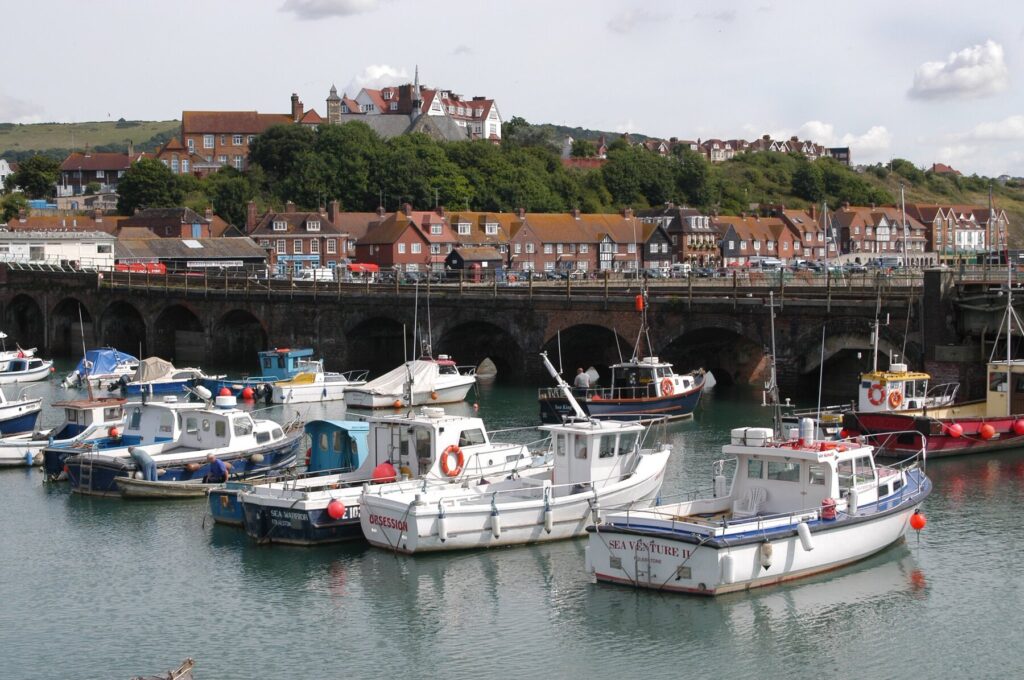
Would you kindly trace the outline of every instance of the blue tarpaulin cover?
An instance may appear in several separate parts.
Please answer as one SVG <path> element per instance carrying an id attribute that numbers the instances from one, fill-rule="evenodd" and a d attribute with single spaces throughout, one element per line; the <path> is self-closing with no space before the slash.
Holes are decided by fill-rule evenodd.
<path id="1" fill-rule="evenodd" d="M 85 358 L 79 362 L 75 371 L 80 375 L 102 375 L 112 373 L 118 364 L 124 362 L 134 362 L 138 360 L 133 356 L 111 348 L 87 350 Z"/>

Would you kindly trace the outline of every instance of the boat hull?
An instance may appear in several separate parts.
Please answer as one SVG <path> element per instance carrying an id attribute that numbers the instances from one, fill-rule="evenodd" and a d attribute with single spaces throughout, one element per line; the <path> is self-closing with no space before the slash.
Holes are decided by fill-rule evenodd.
<path id="1" fill-rule="evenodd" d="M 180 395 L 188 393 L 188 389 L 192 382 L 191 380 L 170 380 L 147 383 L 127 383 L 124 387 L 124 392 L 126 396 L 131 397 L 162 395 Z"/>
<path id="2" fill-rule="evenodd" d="M 0 408 L 0 435 L 4 435 L 19 434 L 33 431 L 41 411 L 41 407 L 37 401 L 34 407 L 24 406 L 18 407 L 17 410 L 6 407 Z"/>
<path id="3" fill-rule="evenodd" d="M 39 368 L 30 370 L 13 372 L 0 372 L 0 385 L 40 381 L 48 378 L 51 374 L 52 362 L 45 362 L 43 366 Z"/>
<path id="4" fill-rule="evenodd" d="M 351 384 L 325 382 L 318 384 L 291 386 L 283 386 L 274 385 L 272 394 L 271 402 L 277 404 L 308 403 L 340 400 L 344 399 L 346 390 Z"/>
<path id="5" fill-rule="evenodd" d="M 408 404 L 405 395 L 399 394 L 375 394 L 357 389 L 350 389 L 345 392 L 344 399 L 347 406 L 359 408 L 388 408 L 393 407 L 397 401 L 404 407 L 411 406 L 456 403 L 464 400 L 475 382 L 475 377 L 469 376 L 461 376 L 466 379 L 450 385 L 439 387 L 433 391 L 415 392 L 412 396 L 412 402 Z"/>
<path id="6" fill-rule="evenodd" d="M 923 492 L 885 511 L 866 517 L 850 517 L 842 513 L 836 521 L 807 521 L 813 549 L 805 550 L 795 526 L 782 531 L 756 531 L 726 539 L 711 539 L 697 535 L 674 537 L 672 531 L 605 525 L 588 528 L 587 567 L 598 581 L 671 592 L 705 595 L 715 595 L 773 585 L 836 569 L 866 558 L 902 540 L 910 527 L 910 518 L 930 491 L 929 482 Z M 769 567 L 763 565 L 763 545 L 767 542 L 771 547 Z"/>
<path id="7" fill-rule="evenodd" d="M 308 546 L 363 539 L 360 521 L 359 489 L 349 489 L 347 493 L 340 493 L 337 497 L 345 504 L 345 513 L 340 519 L 333 519 L 328 515 L 325 504 L 308 508 L 292 508 L 242 501 L 243 521 L 246 534 L 259 542 L 266 542 Z"/>
<path id="8" fill-rule="evenodd" d="M 641 421 L 659 418 L 666 418 L 671 420 L 691 417 L 699 404 L 703 389 L 702 379 L 694 388 L 671 395 L 647 398 L 624 399 L 591 397 L 576 400 L 587 414 L 592 418 L 628 421 Z M 541 422 L 551 424 L 561 423 L 565 417 L 575 416 L 572 408 L 565 397 L 549 394 L 539 399 Z"/>
<path id="9" fill-rule="evenodd" d="M 141 480 L 130 477 L 117 477 L 115 481 L 122 498 L 163 500 L 205 497 L 211 489 L 218 487 L 220 485 L 184 482 L 170 482 Z"/>
<path id="10" fill-rule="evenodd" d="M 903 458 L 921 449 L 926 438 L 927 457 L 932 458 L 968 454 L 987 453 L 1000 450 L 1024 447 L 1024 437 L 1014 432 L 1014 423 L 1024 418 L 1024 414 L 996 417 L 967 416 L 937 419 L 918 412 L 852 412 L 844 417 L 843 426 L 850 436 L 867 436 L 872 435 L 878 446 L 876 456 Z M 981 427 L 987 424 L 995 428 L 995 436 L 985 440 L 981 434 Z M 955 423 L 963 430 L 959 436 L 953 436 L 950 429 Z M 891 432 L 902 433 L 889 437 L 883 435 Z"/>

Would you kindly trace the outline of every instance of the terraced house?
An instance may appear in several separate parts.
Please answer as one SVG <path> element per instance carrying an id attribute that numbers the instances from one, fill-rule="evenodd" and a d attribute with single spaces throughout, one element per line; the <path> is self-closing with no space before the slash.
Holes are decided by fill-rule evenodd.
<path id="1" fill-rule="evenodd" d="M 336 267 L 346 259 L 345 249 L 349 236 L 339 228 L 336 221 L 339 213 L 339 203 L 333 200 L 327 208 L 316 211 L 298 211 L 293 203 L 287 202 L 284 212 L 268 212 L 261 216 L 257 215 L 255 203 L 249 202 L 246 229 L 248 235 L 269 253 L 269 263 L 278 274 L 301 272 L 304 268 Z"/>

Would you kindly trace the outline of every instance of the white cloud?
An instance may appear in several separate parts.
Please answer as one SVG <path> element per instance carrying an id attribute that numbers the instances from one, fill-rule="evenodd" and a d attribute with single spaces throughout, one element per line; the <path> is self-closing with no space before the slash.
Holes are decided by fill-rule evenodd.
<path id="1" fill-rule="evenodd" d="M 920 99 L 939 99 L 984 97 L 1006 90 L 1009 85 L 1009 72 L 1004 59 L 1003 46 L 988 39 L 984 44 L 972 46 L 950 54 L 945 62 L 925 62 L 916 69 L 913 85 L 908 92 L 909 97 Z"/>
<path id="2" fill-rule="evenodd" d="M 665 21 L 669 15 L 659 12 L 653 12 L 646 8 L 639 7 L 624 10 L 616 15 L 608 22 L 607 27 L 610 31 L 624 35 L 632 32 L 646 25 L 655 24 Z"/>
<path id="3" fill-rule="evenodd" d="M 935 157 L 938 162 L 949 164 L 953 164 L 964 161 L 970 161 L 975 159 L 980 149 L 976 145 L 962 144 L 955 144 L 939 147 L 935 153 Z"/>
<path id="4" fill-rule="evenodd" d="M 0 122 L 25 123 L 36 123 L 41 121 L 40 110 L 38 106 L 26 101 L 0 93 Z"/>
<path id="5" fill-rule="evenodd" d="M 344 91 L 350 96 L 356 96 L 361 89 L 365 87 L 376 89 L 383 87 L 404 84 L 412 81 L 412 77 L 406 69 L 394 67 L 384 64 L 366 66 L 362 73 L 356 75 Z"/>
<path id="6" fill-rule="evenodd" d="M 460 44 L 453 50 L 452 54 L 458 56 L 466 56 L 474 54 L 474 49 L 464 44 Z"/>
<path id="7" fill-rule="evenodd" d="M 963 138 L 982 141 L 1005 141 L 1024 140 L 1024 115 L 1013 115 L 999 121 L 984 122 L 977 125 L 969 132 L 959 137 Z"/>
<path id="8" fill-rule="evenodd" d="M 367 12 L 377 9 L 380 4 L 379 0 L 286 0 L 280 9 L 286 12 L 293 12 L 297 18 L 305 20 L 314 20 L 333 17 L 346 16 Z"/>

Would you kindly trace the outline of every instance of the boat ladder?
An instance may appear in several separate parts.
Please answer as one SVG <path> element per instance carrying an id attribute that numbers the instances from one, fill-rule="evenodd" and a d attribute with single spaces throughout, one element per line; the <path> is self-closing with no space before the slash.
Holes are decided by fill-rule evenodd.
<path id="1" fill-rule="evenodd" d="M 88 453 L 83 454 L 79 469 L 79 489 L 86 491 L 92 490 L 93 462 L 95 457 L 95 453 Z"/>

